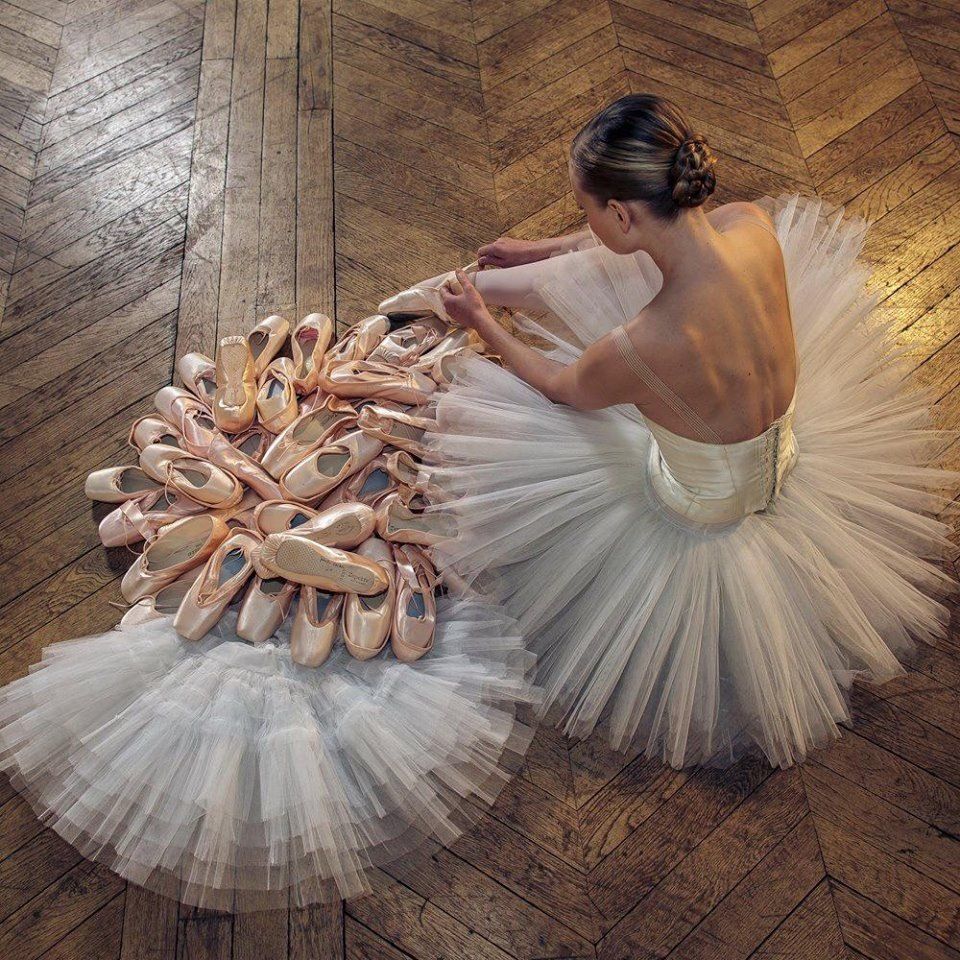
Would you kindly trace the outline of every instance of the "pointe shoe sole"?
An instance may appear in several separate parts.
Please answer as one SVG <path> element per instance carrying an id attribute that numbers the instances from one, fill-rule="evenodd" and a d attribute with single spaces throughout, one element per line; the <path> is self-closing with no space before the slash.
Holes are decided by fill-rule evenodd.
<path id="1" fill-rule="evenodd" d="M 293 582 L 315 587 L 324 591 L 349 592 L 367 595 L 380 592 L 386 588 L 389 582 L 387 574 L 380 565 L 344 551 L 314 543 L 302 537 L 292 535 L 282 541 L 271 554 L 266 548 L 260 556 L 260 562 L 275 575 L 284 577 Z"/>

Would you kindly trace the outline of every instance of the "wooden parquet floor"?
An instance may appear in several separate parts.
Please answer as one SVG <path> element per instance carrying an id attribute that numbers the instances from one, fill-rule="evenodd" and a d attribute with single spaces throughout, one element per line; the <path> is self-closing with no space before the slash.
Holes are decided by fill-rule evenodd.
<path id="1" fill-rule="evenodd" d="M 244 330 L 268 312 L 335 314 L 341 330 L 397 288 L 471 260 L 478 245 L 502 234 L 545 237 L 579 226 L 565 171 L 568 140 L 591 113 L 627 91 L 661 91 L 688 109 L 721 155 L 719 202 L 788 190 L 816 193 L 875 222 L 867 249 L 885 305 L 897 311 L 918 378 L 937 387 L 939 422 L 955 427 L 960 417 L 960 6 L 955 0 L 47 0 L 0 0 L 0 683 L 22 675 L 47 643 L 114 625 L 123 552 L 102 550 L 82 487 L 89 470 L 124 461 L 127 427 L 172 376 L 175 356 Z M 960 956 L 960 664 L 956 635 L 921 655 L 907 677 L 878 689 L 857 689 L 855 728 L 800 769 L 775 772 L 752 760 L 724 772 L 683 773 L 541 730 L 522 773 L 475 831 L 435 857 L 409 860 L 379 875 L 376 895 L 340 906 L 233 916 L 188 909 L 146 893 L 87 861 L 38 822 L 9 785 L 0 785 L 0 956 L 7 960 L 364 958 L 382 960 L 594 958 L 959 960 Z"/>

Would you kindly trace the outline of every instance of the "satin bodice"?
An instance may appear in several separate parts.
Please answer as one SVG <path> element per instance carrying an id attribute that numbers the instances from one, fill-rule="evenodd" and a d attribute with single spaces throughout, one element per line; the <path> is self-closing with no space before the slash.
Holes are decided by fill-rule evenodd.
<path id="1" fill-rule="evenodd" d="M 705 524 L 726 524 L 767 507 L 779 494 L 782 482 L 798 460 L 798 448 L 793 426 L 796 397 L 796 390 L 787 410 L 758 436 L 735 443 L 715 443 L 698 441 L 675 433 L 641 414 L 654 439 L 650 445 L 647 465 L 650 484 L 658 499 L 673 512 L 686 519 Z"/>

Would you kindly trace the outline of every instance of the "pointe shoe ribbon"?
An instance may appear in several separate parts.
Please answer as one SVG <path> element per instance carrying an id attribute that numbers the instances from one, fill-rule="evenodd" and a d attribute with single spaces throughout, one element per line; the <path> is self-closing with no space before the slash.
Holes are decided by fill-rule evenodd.
<path id="1" fill-rule="evenodd" d="M 127 546 L 142 540 L 149 540 L 156 536 L 160 528 L 183 517 L 202 512 L 205 507 L 187 498 L 159 489 L 143 497 L 125 501 L 103 518 L 98 527 L 98 533 L 102 543 L 108 547 Z"/>
<path id="2" fill-rule="evenodd" d="M 156 394 L 155 405 L 163 417 L 181 432 L 187 451 L 220 467 L 248 485 L 263 499 L 283 499 L 279 484 L 268 475 L 259 464 L 232 445 L 216 427 L 209 410 L 197 399 L 185 391 L 168 385 Z"/>
<path id="3" fill-rule="evenodd" d="M 442 304 L 441 289 L 445 286 L 454 293 L 462 293 L 462 287 L 455 271 L 450 271 L 425 280 L 382 301 L 378 306 L 378 312 L 393 319 L 422 317 L 434 313 L 452 326 L 457 326 L 456 322 L 448 316 Z M 462 269 L 473 283 L 479 268 L 479 261 L 475 260 Z"/>

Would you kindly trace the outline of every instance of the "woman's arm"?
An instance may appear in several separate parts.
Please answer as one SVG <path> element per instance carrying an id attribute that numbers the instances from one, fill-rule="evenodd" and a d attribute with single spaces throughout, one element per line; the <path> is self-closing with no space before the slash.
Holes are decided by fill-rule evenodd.
<path id="1" fill-rule="evenodd" d="M 455 273 L 462 289 L 455 294 L 446 284 L 440 290 L 442 305 L 448 316 L 461 326 L 475 330 L 512 371 L 555 403 L 561 403 L 583 410 L 593 410 L 630 400 L 631 386 L 622 375 L 616 375 L 617 365 L 614 359 L 617 353 L 612 337 L 607 335 L 588 345 L 574 363 L 565 364 L 551 359 L 521 342 L 497 323 L 489 312 L 479 290 L 461 268 Z M 495 273 L 513 273 L 521 267 L 489 271 Z M 476 279 L 482 278 L 485 272 L 481 270 Z"/>

